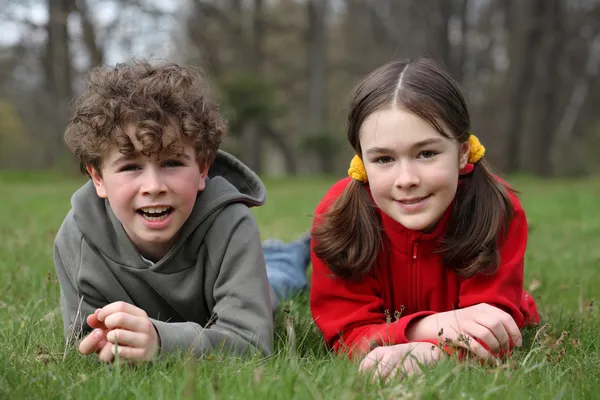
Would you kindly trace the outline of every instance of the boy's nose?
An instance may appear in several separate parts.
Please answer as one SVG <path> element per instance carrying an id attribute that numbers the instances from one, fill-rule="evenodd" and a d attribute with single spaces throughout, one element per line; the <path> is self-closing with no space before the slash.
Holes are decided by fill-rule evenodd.
<path id="1" fill-rule="evenodd" d="M 164 180 L 159 172 L 149 169 L 145 175 L 144 178 L 143 184 L 141 188 L 142 194 L 146 194 L 155 196 L 162 193 L 166 193 L 166 185 Z"/>

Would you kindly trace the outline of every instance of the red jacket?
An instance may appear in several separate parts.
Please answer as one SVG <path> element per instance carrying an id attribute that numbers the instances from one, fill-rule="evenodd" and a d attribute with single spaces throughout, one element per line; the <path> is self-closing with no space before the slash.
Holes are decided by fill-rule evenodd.
<path id="1" fill-rule="evenodd" d="M 313 269 L 310 302 L 312 315 L 328 346 L 337 351 L 350 349 L 350 354 L 358 349 L 366 351 L 375 345 L 408 343 L 405 333 L 407 325 L 416 318 L 482 303 L 493 305 L 509 313 L 520 328 L 539 320 L 534 300 L 523 289 L 524 256 L 526 248 L 528 228 L 525 214 L 516 196 L 511 195 L 515 215 L 510 224 L 506 240 L 500 242 L 501 265 L 496 273 L 490 276 L 481 274 L 462 281 L 451 268 L 444 267 L 442 256 L 434 251 L 437 247 L 437 241 L 445 232 L 450 214 L 450 206 L 434 231 L 426 234 L 421 232 L 408 230 L 381 211 L 386 251 L 382 251 L 372 271 L 359 282 L 351 282 L 335 276 L 324 262 L 311 252 Z M 351 179 L 346 178 L 333 185 L 316 209 L 315 228 L 320 220 L 319 215 L 325 212 L 343 191 Z"/>

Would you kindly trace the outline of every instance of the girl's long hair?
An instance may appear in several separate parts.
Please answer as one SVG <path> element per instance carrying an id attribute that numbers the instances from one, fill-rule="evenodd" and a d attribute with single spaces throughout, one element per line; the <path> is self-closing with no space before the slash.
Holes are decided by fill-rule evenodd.
<path id="1" fill-rule="evenodd" d="M 348 139 L 357 154 L 361 155 L 359 132 L 361 125 L 370 114 L 386 107 L 398 107 L 414 114 L 427 122 L 443 135 L 462 143 L 468 140 L 470 133 L 470 117 L 466 103 L 458 85 L 447 72 L 431 59 L 422 57 L 414 59 L 387 63 L 369 74 L 355 87 L 348 116 Z M 487 161 L 483 158 L 474 166 L 471 176 L 458 186 L 446 237 L 441 249 L 446 265 L 456 270 L 459 276 L 466 278 L 482 272 L 491 273 L 496 271 L 499 261 L 498 239 L 504 233 L 513 214 L 507 187 L 496 179 Z M 315 255 L 327 263 L 334 274 L 347 278 L 356 278 L 369 272 L 375 264 L 377 257 L 383 246 L 381 219 L 365 184 L 353 179 L 341 195 L 331 206 L 325 214 L 318 216 L 319 222 L 313 231 L 315 242 Z"/>

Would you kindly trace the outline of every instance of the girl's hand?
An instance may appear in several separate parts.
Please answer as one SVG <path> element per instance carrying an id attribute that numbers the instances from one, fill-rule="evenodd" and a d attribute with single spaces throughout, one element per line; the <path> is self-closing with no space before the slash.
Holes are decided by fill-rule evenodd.
<path id="1" fill-rule="evenodd" d="M 511 343 L 518 347 L 522 345 L 521 332 L 512 317 L 507 313 L 494 306 L 483 303 L 461 309 L 431 315 L 423 318 L 409 325 L 406 336 L 410 341 L 423 340 L 435 340 L 444 341 L 449 340 L 455 345 L 469 350 L 481 359 L 491 360 L 495 357 L 474 339 L 479 339 L 494 353 L 510 350 Z"/>
<path id="2" fill-rule="evenodd" d="M 368 354 L 361 362 L 359 367 L 359 371 L 364 372 L 374 371 L 374 378 L 383 378 L 388 381 L 400 373 L 404 375 L 409 375 L 422 372 L 420 366 L 421 364 L 426 365 L 434 363 L 438 361 L 442 353 L 440 349 L 430 343 L 408 343 L 398 345 L 377 347 Z"/>
<path id="3" fill-rule="evenodd" d="M 153 359 L 158 352 L 159 342 L 157 331 L 144 310 L 125 302 L 116 302 L 110 304 L 99 310 L 96 314 L 97 320 L 106 327 L 107 331 L 106 336 L 110 349 L 110 354 L 114 357 L 117 353 L 121 359 L 134 362 L 141 361 L 147 361 Z"/>

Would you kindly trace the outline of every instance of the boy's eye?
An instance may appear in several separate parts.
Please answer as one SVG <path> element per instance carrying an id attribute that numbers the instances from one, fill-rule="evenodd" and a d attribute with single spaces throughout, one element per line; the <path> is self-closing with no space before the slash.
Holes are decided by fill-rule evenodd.
<path id="1" fill-rule="evenodd" d="M 377 158 L 372 162 L 379 164 L 385 164 L 390 162 L 393 160 L 392 157 L 386 156 L 382 156 Z"/>
<path id="2" fill-rule="evenodd" d="M 177 160 L 168 160 L 163 163 L 164 168 L 165 167 L 169 167 L 168 168 L 174 167 L 178 167 L 183 165 L 183 163 L 181 161 Z"/>
<path id="3" fill-rule="evenodd" d="M 429 159 L 434 157 L 434 156 L 438 154 L 437 152 L 429 150 L 426 150 L 419 153 L 419 158 L 425 159 Z"/>
<path id="4" fill-rule="evenodd" d="M 128 164 L 123 166 L 118 170 L 121 172 L 128 171 L 132 171 L 140 169 L 140 168 L 138 165 L 134 164 Z"/>

